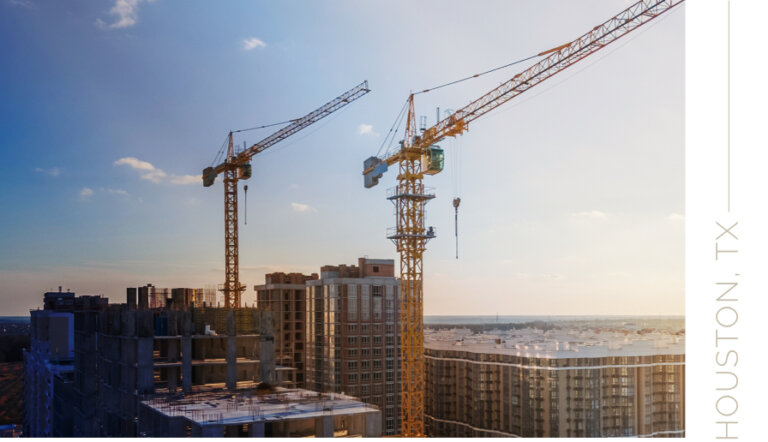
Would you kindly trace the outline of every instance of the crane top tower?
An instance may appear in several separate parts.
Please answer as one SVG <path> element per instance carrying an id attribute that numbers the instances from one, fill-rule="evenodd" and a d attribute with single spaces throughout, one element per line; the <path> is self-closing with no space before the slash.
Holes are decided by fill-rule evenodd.
<path id="1" fill-rule="evenodd" d="M 423 176 L 437 174 L 444 169 L 444 151 L 436 144 L 447 137 L 454 137 L 466 131 L 470 123 L 484 115 L 603 48 L 680 4 L 685 0 L 641 0 L 572 41 L 538 54 L 542 59 L 436 124 L 417 133 L 414 108 L 414 93 L 407 98 L 407 115 L 404 135 L 397 151 L 385 153 L 382 157 L 372 156 L 365 160 L 363 168 L 364 184 L 366 188 L 374 187 L 390 166 L 398 165 L 398 183 L 388 194 L 388 199 L 395 203 L 397 225 L 388 236 L 395 244 L 400 255 L 401 299 L 400 313 L 402 381 L 401 385 L 402 403 L 401 419 L 403 437 L 417 437 L 425 435 L 424 418 L 423 290 L 423 255 L 428 241 L 435 237 L 435 228 L 424 226 L 424 208 L 426 203 L 435 197 L 434 192 L 423 185 Z M 456 199 L 453 205 L 457 211 L 460 200 Z"/>
<path id="2" fill-rule="evenodd" d="M 288 125 L 248 148 L 238 153 L 235 152 L 233 141 L 233 132 L 229 132 L 227 142 L 228 146 L 226 156 L 223 162 L 215 166 L 208 167 L 203 170 L 202 177 L 204 187 L 209 187 L 213 185 L 218 175 L 224 174 L 225 210 L 225 283 L 219 287 L 224 294 L 225 308 L 240 307 L 241 295 L 245 288 L 239 279 L 238 203 L 237 181 L 249 179 L 252 174 L 251 159 L 257 154 L 338 110 L 369 92 L 368 83 L 364 81 L 326 104 L 302 117 L 290 121 Z"/>

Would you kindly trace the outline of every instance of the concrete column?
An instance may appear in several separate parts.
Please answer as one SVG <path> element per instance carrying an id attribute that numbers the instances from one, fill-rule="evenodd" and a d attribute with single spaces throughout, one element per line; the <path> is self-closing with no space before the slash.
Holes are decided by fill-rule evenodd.
<path id="1" fill-rule="evenodd" d="M 179 362 L 179 347 L 180 341 L 174 339 L 166 340 L 167 348 L 167 358 L 168 362 Z M 167 370 L 169 392 L 175 393 L 178 386 L 178 382 L 180 370 L 180 367 L 169 367 Z"/>
<path id="2" fill-rule="evenodd" d="M 236 339 L 236 328 L 234 312 L 235 311 L 231 310 L 227 312 L 226 325 L 227 336 L 226 349 L 226 360 L 227 364 L 226 373 L 226 385 L 228 389 L 235 390 L 237 381 L 237 369 L 236 362 L 237 356 Z"/>
<path id="3" fill-rule="evenodd" d="M 154 377 L 153 338 L 148 338 L 137 338 L 137 384 L 139 393 L 154 393 Z"/>
<path id="4" fill-rule="evenodd" d="M 333 416 L 322 416 L 315 418 L 315 437 L 333 437 L 334 430 L 333 425 Z"/>
<path id="5" fill-rule="evenodd" d="M 274 385 L 276 381 L 275 370 L 274 332 L 274 324 L 272 312 L 258 311 L 259 334 L 260 336 L 259 341 L 260 380 L 261 382 Z"/>
<path id="6" fill-rule="evenodd" d="M 224 425 L 206 425 L 201 428 L 201 437 L 224 437 Z"/>
<path id="7" fill-rule="evenodd" d="M 169 418 L 168 425 L 168 437 L 186 437 L 186 428 L 184 419 L 180 417 Z"/>
<path id="8" fill-rule="evenodd" d="M 365 430 L 362 436 L 365 437 L 381 437 L 382 433 L 382 418 L 383 416 L 381 412 L 371 412 L 365 414 Z"/>
<path id="9" fill-rule="evenodd" d="M 265 437 L 265 423 L 263 422 L 255 422 L 250 425 L 249 432 L 249 437 Z"/>
<path id="10" fill-rule="evenodd" d="M 182 388 L 184 393 L 191 393 L 192 387 L 192 342 L 191 335 L 193 330 L 191 313 L 183 312 L 181 322 L 182 325 L 181 330 L 182 337 L 181 344 L 181 352 L 182 366 L 181 370 L 182 380 Z"/>
<path id="11" fill-rule="evenodd" d="M 127 288 L 126 297 L 127 305 L 129 310 L 135 310 L 137 306 L 137 289 L 135 288 Z"/>

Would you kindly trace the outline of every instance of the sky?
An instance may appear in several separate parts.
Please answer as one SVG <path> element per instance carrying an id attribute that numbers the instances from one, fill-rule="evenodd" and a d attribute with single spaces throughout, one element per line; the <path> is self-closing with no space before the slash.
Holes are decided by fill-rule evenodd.
<path id="1" fill-rule="evenodd" d="M 23 315 L 42 304 L 42 293 L 61 285 L 80 294 L 100 294 L 124 303 L 125 289 L 150 283 L 160 287 L 200 287 L 224 282 L 223 183 L 204 189 L 198 174 L 211 164 L 229 131 L 283 121 L 304 115 L 366 79 L 373 91 L 340 111 L 254 157 L 246 210 L 241 185 L 240 266 L 246 304 L 254 301 L 253 287 L 272 271 L 318 272 L 323 264 L 355 264 L 358 257 L 398 259 L 385 230 L 395 224 L 394 209 L 385 194 L 397 178 L 392 170 L 372 189 L 363 188 L 362 160 L 376 154 L 408 94 L 525 58 L 574 39 L 630 4 L 613 0 L 441 2 L 343 1 L 224 2 L 152 0 L 68 1 L 0 0 L 0 154 L 0 305 L 4 315 Z M 446 171 L 424 179 L 438 194 L 428 205 L 426 222 L 439 235 L 428 244 L 424 260 L 424 310 L 426 315 L 682 315 L 684 311 L 684 4 L 472 123 L 466 135 L 440 143 L 446 150 Z M 536 60 L 416 97 L 416 113 L 434 125 L 436 109 L 458 109 L 522 70 Z M 235 143 L 252 145 L 278 128 L 236 134 Z M 459 196 L 459 260 L 455 259 L 453 197 Z"/>

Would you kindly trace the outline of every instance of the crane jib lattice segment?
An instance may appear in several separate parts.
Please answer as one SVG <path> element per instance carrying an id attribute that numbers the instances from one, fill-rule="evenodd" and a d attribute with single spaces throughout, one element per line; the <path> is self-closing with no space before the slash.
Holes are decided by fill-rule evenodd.
<path id="1" fill-rule="evenodd" d="M 425 234 L 424 219 L 424 206 L 434 195 L 424 189 L 422 168 L 425 155 L 431 146 L 446 137 L 459 135 L 466 130 L 469 123 L 604 47 L 683 2 L 684 0 L 642 1 L 638 2 L 571 42 L 538 54 L 547 57 L 423 132 L 420 136 L 416 136 L 413 94 L 408 98 L 408 113 L 404 138 L 400 149 L 395 153 L 381 158 L 371 157 L 364 162 L 365 187 L 373 187 L 389 165 L 399 163 L 398 184 L 389 199 L 395 203 L 397 224 L 394 234 L 388 237 L 395 242 L 400 256 L 401 296 L 400 326 L 401 332 L 402 382 L 401 388 L 402 400 L 401 416 L 403 437 L 425 436 L 424 415 L 424 385 L 425 381 L 423 343 L 423 258 L 426 242 L 434 236 L 432 227 Z"/>
<path id="2" fill-rule="evenodd" d="M 302 117 L 294 120 L 286 127 L 276 132 L 237 155 L 234 162 L 249 161 L 252 156 L 264 150 L 282 140 L 301 130 L 327 116 L 370 91 L 368 87 L 368 82 L 364 81 L 340 96 Z"/>
<path id="3" fill-rule="evenodd" d="M 681 3 L 685 0 L 652 0 L 637 2 L 617 15 L 571 42 L 540 54 L 548 56 L 514 77 L 428 129 L 422 134 L 422 146 L 431 145 L 448 136 L 454 136 L 464 131 L 469 123 L 511 99 L 615 41 Z"/>

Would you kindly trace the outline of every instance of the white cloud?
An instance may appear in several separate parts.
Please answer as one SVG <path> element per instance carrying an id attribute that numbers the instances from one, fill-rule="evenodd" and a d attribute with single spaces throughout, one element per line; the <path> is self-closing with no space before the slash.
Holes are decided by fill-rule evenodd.
<path id="1" fill-rule="evenodd" d="M 126 157 L 118 160 L 113 163 L 115 165 L 127 165 L 132 168 L 142 170 L 152 171 L 156 169 L 151 163 L 139 160 L 134 157 Z"/>
<path id="2" fill-rule="evenodd" d="M 300 212 L 316 212 L 317 210 L 309 205 L 293 202 L 291 204 L 293 211 Z"/>
<path id="3" fill-rule="evenodd" d="M 52 176 L 53 177 L 57 177 L 61 172 L 60 168 L 54 167 L 50 169 L 44 169 L 37 167 L 39 168 L 35 168 L 35 172 L 45 174 Z"/>
<path id="4" fill-rule="evenodd" d="M 184 175 L 182 176 L 172 176 L 169 181 L 173 184 L 185 185 L 192 184 L 197 184 L 202 183 L 202 175 Z"/>
<path id="5" fill-rule="evenodd" d="M 681 214 L 677 213 L 673 213 L 667 216 L 668 220 L 673 221 L 683 221 L 685 218 L 685 216 Z"/>
<path id="6" fill-rule="evenodd" d="M 115 0 L 113 7 L 109 10 L 109 15 L 113 17 L 115 21 L 110 24 L 105 23 L 102 19 L 96 19 L 96 25 L 103 29 L 118 29 L 131 27 L 137 23 L 138 19 L 138 8 L 140 3 L 145 2 L 151 2 L 155 0 Z"/>
<path id="7" fill-rule="evenodd" d="M 245 51 L 249 51 L 254 49 L 257 48 L 261 48 L 266 47 L 266 43 L 258 38 L 252 37 L 253 38 L 248 38 L 243 40 L 243 48 Z"/>
<path id="8" fill-rule="evenodd" d="M 368 135 L 378 137 L 380 134 L 377 132 L 373 131 L 373 126 L 368 124 L 360 124 L 358 127 L 358 134 L 361 135 Z"/>
<path id="9" fill-rule="evenodd" d="M 155 183 L 169 182 L 172 184 L 183 185 L 196 184 L 202 181 L 201 175 L 170 175 L 148 162 L 140 160 L 134 157 L 125 157 L 114 162 L 113 165 L 118 166 L 127 166 L 136 170 L 142 171 L 141 178 Z"/>
<path id="10" fill-rule="evenodd" d="M 607 213 L 597 210 L 593 210 L 589 211 L 584 211 L 572 214 L 574 215 L 572 216 L 581 217 L 579 218 L 599 219 L 603 219 L 607 217 Z"/>
<path id="11" fill-rule="evenodd" d="M 83 187 L 79 193 L 81 200 L 86 201 L 90 199 L 90 197 L 95 193 L 92 189 L 87 187 Z"/>

